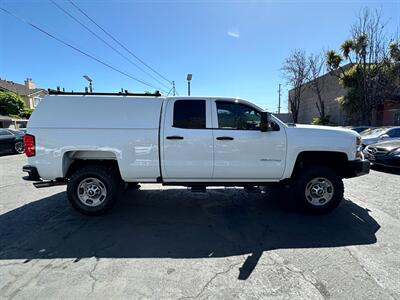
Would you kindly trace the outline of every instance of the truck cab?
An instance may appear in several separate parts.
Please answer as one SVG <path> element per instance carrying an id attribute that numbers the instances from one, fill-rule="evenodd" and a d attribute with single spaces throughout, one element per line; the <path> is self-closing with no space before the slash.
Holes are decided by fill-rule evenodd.
<path id="1" fill-rule="evenodd" d="M 188 182 L 192 181 L 221 182 L 259 182 L 278 181 L 282 176 L 285 168 L 286 146 L 286 139 L 285 126 L 276 119 L 272 120 L 273 126 L 266 132 L 260 129 L 263 110 L 255 105 L 243 100 L 224 98 L 193 98 L 189 99 L 175 98 L 168 98 L 165 104 L 161 132 L 162 165 L 162 176 L 165 182 Z"/>

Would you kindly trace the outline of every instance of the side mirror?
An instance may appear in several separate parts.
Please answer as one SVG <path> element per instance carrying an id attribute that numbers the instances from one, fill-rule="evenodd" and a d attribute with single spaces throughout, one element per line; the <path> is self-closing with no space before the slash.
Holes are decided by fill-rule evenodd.
<path id="1" fill-rule="evenodd" d="M 266 132 L 271 130 L 271 117 L 270 113 L 266 112 L 261 112 L 261 116 L 260 129 L 261 132 Z"/>
<path id="2" fill-rule="evenodd" d="M 380 136 L 382 139 L 389 138 L 389 135 L 388 134 L 384 134 Z"/>

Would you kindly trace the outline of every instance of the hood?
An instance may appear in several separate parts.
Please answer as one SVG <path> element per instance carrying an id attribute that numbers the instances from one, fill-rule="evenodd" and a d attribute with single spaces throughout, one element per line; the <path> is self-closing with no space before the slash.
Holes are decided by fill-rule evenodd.
<path id="1" fill-rule="evenodd" d="M 391 151 L 397 148 L 400 148 L 400 140 L 397 140 L 393 141 L 387 141 L 374 144 L 368 147 L 378 148 L 382 148 L 388 151 Z"/>
<path id="2" fill-rule="evenodd" d="M 379 140 L 379 136 L 371 136 L 367 137 L 365 136 L 361 136 L 362 142 L 364 144 L 368 144 L 375 143 Z"/>
<path id="3" fill-rule="evenodd" d="M 336 133 L 344 133 L 344 134 L 356 137 L 360 135 L 356 132 L 352 130 L 346 128 L 340 127 L 326 126 L 316 125 L 296 124 L 295 127 L 291 127 L 291 128 L 298 129 L 308 129 L 312 131 L 332 131 Z"/>
<path id="4" fill-rule="evenodd" d="M 357 148 L 356 143 L 357 139 L 360 135 L 356 132 L 345 128 L 340 127 L 324 126 L 296 124 L 296 127 L 285 127 L 287 138 L 288 151 L 293 151 L 297 153 L 304 151 L 322 151 L 341 152 L 346 153 L 349 159 L 353 159 L 356 155 Z"/>

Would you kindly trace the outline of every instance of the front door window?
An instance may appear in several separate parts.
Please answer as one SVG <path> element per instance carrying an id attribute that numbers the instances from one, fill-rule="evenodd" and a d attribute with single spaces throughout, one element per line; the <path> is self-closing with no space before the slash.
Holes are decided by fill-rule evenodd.
<path id="1" fill-rule="evenodd" d="M 217 101 L 216 103 L 217 107 L 218 123 L 218 128 L 221 129 L 249 130 L 260 130 L 261 114 L 253 108 L 249 106 L 242 104 L 233 102 Z"/>

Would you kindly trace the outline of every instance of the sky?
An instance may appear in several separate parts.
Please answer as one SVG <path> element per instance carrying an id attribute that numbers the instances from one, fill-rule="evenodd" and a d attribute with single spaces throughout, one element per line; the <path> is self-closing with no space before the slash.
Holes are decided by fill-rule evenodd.
<path id="1" fill-rule="evenodd" d="M 280 69 L 285 58 L 295 49 L 303 49 L 308 53 L 317 53 L 331 48 L 338 49 L 342 41 L 350 37 L 350 28 L 360 10 L 366 7 L 381 10 L 389 33 L 397 33 L 400 25 L 400 1 L 209 1 L 148 1 L 74 0 L 72 1 L 134 54 L 168 80 L 175 81 L 179 95 L 187 95 L 186 74 L 192 73 L 191 96 L 229 96 L 247 99 L 272 112 L 277 111 L 278 99 L 278 86 L 282 83 L 282 111 L 287 111 L 287 87 Z M 47 31 L 62 40 L 106 63 L 110 66 L 154 86 L 149 87 L 105 66 L 66 46 L 0 10 L 0 78 L 22 83 L 27 78 L 33 78 L 38 87 L 45 88 L 63 87 L 67 90 L 83 91 L 87 83 L 82 76 L 86 74 L 92 78 L 95 91 L 111 92 L 118 91 L 122 88 L 133 92 L 154 91 L 153 87 L 169 91 L 169 84 L 144 66 L 107 36 L 74 8 L 69 1 L 54 0 L 59 5 L 95 32 L 130 60 L 154 76 L 149 76 L 99 40 L 61 10 L 49 0 L 34 1 L 0 0 L 0 6 Z M 159 81 L 168 86 L 163 87 Z"/>

